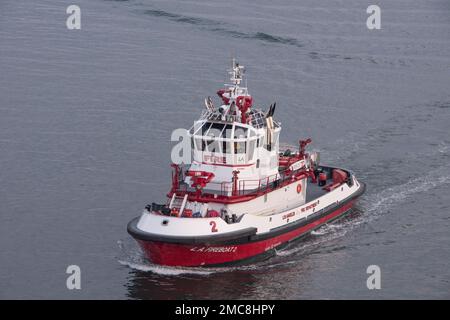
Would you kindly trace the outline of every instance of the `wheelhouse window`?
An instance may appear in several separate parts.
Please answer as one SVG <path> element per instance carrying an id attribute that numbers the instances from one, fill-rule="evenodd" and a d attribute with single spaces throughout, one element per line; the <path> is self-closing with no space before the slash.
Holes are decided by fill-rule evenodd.
<path id="1" fill-rule="evenodd" d="M 217 153 L 231 153 L 231 143 L 230 141 L 215 139 L 201 138 L 197 138 L 194 140 L 195 144 L 195 149 L 198 151 L 203 151 Z"/>
<path id="2" fill-rule="evenodd" d="M 216 140 L 218 139 L 213 139 L 209 140 L 205 139 L 204 142 L 205 140 L 206 149 L 203 150 L 206 151 L 215 153 L 219 153 L 221 152 L 220 147 L 220 141 Z"/>
<path id="3" fill-rule="evenodd" d="M 222 132 L 221 137 L 227 139 L 231 139 L 232 135 L 232 133 L 233 125 L 229 124 L 226 124 L 224 127 L 223 131 Z"/>
<path id="4" fill-rule="evenodd" d="M 222 132 L 225 126 L 224 124 L 220 123 L 212 123 L 209 129 L 206 133 L 207 136 L 217 138 L 221 137 Z"/>
<path id="5" fill-rule="evenodd" d="M 246 139 L 247 137 L 248 128 L 243 127 L 236 125 L 235 127 L 234 134 L 234 138 L 237 139 Z"/>
<path id="6" fill-rule="evenodd" d="M 246 152 L 246 148 L 247 142 L 234 142 L 234 153 L 237 154 L 245 154 Z"/>
<path id="7" fill-rule="evenodd" d="M 250 141 L 249 139 L 248 146 L 247 161 L 249 161 L 253 159 L 255 148 L 256 143 L 256 139 L 251 139 Z"/>
<path id="8" fill-rule="evenodd" d="M 197 129 L 195 130 L 193 142 L 194 144 L 195 150 L 216 153 L 245 155 L 246 161 L 250 161 L 253 159 L 257 142 L 257 137 L 254 129 L 245 127 L 241 125 L 228 123 L 207 121 L 197 125 Z"/>
<path id="9" fill-rule="evenodd" d="M 222 151 L 223 153 L 227 153 L 230 154 L 231 152 L 231 142 L 229 141 L 224 140 L 223 142 L 222 140 Z"/>
<path id="10" fill-rule="evenodd" d="M 204 136 L 206 135 L 209 129 L 210 128 L 212 123 L 210 122 L 205 122 L 201 128 L 201 135 Z"/>

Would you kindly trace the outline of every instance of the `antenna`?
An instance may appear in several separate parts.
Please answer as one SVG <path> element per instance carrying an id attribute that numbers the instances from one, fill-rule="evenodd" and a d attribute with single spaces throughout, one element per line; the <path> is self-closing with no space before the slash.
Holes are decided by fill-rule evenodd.
<path id="1" fill-rule="evenodd" d="M 232 67 L 230 71 L 229 69 L 230 79 L 230 80 L 233 84 L 236 87 L 241 84 L 241 82 L 243 79 L 243 75 L 245 71 L 244 67 L 240 65 L 239 64 L 234 57 L 232 60 Z"/>

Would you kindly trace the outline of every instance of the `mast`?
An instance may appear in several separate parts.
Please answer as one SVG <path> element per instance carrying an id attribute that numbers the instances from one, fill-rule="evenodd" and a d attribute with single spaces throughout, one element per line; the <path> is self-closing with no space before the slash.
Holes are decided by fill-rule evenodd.
<path id="1" fill-rule="evenodd" d="M 242 87 L 240 86 L 243 80 L 243 76 L 245 72 L 245 67 L 241 65 L 237 62 L 235 58 L 232 58 L 232 68 L 228 70 L 230 77 L 231 84 L 225 85 L 228 87 L 229 95 L 229 101 L 230 105 L 234 102 L 238 109 L 239 109 L 241 122 L 245 124 L 248 119 L 247 115 L 247 111 L 251 108 L 252 104 L 252 97 L 249 95 L 247 87 Z"/>
<path id="2" fill-rule="evenodd" d="M 235 58 L 233 58 L 232 61 L 232 67 L 228 72 L 231 76 L 230 80 L 236 89 L 240 85 L 243 78 L 243 73 L 244 75 L 245 70 L 244 66 L 240 66 L 238 62 L 237 63 Z"/>
<path id="3" fill-rule="evenodd" d="M 231 115 L 240 122 L 247 125 L 249 118 L 249 111 L 253 104 L 253 100 L 246 87 L 240 87 L 241 82 L 242 84 L 245 67 L 238 63 L 235 58 L 232 58 L 232 68 L 227 70 L 230 77 L 230 84 L 225 84 L 225 89 L 218 90 L 217 93 L 223 102 L 223 106 L 218 110 L 222 109 L 222 118 L 226 115 Z M 207 103 L 207 109 L 210 109 Z"/>

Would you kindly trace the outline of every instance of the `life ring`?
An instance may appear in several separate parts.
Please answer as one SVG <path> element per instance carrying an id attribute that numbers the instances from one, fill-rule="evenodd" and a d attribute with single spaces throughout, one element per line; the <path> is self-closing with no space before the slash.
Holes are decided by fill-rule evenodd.
<path id="1" fill-rule="evenodd" d="M 302 190 L 302 188 L 301 184 L 298 184 L 296 188 L 297 193 L 300 194 Z"/>

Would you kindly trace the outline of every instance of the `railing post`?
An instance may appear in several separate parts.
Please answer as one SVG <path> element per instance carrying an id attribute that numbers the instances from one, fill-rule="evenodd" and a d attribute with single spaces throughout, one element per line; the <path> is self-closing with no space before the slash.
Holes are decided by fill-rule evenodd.
<path id="1" fill-rule="evenodd" d="M 238 194 L 238 190 L 237 192 L 238 186 L 238 175 L 240 172 L 239 170 L 235 170 L 231 173 L 233 173 L 233 179 L 232 177 L 233 182 L 233 186 L 232 195 L 235 196 Z"/>

